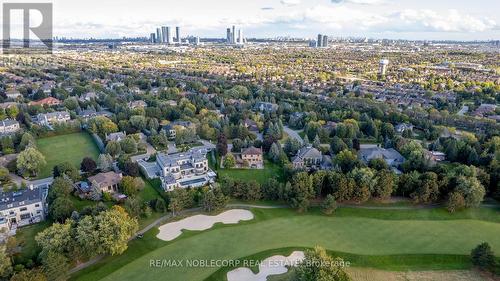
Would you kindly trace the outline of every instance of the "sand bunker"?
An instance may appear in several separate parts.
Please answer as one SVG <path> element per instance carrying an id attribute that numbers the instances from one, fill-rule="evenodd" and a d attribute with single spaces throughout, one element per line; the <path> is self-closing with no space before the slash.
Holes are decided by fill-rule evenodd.
<path id="1" fill-rule="evenodd" d="M 168 223 L 159 227 L 160 232 L 156 237 L 162 240 L 169 241 L 173 240 L 182 234 L 183 229 L 187 230 L 200 231 L 204 230 L 209 229 L 216 223 L 235 224 L 242 220 L 245 221 L 250 220 L 254 218 L 253 214 L 249 210 L 236 209 L 232 209 L 215 216 L 200 215 L 196 215 L 191 217 L 186 218 L 176 222 Z"/>
<path id="2" fill-rule="evenodd" d="M 259 265 L 259 271 L 256 275 L 248 268 L 244 267 L 238 268 L 227 273 L 227 277 L 228 281 L 266 281 L 268 276 L 273 275 L 285 274 L 288 270 L 287 266 L 295 266 L 304 259 L 304 253 L 301 251 L 294 251 L 291 255 L 287 257 L 279 255 L 273 256 L 266 259 Z"/>

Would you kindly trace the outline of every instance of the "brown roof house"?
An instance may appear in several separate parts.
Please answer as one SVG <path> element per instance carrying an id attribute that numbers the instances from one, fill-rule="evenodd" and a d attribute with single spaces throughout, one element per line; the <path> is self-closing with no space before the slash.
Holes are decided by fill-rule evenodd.
<path id="1" fill-rule="evenodd" d="M 49 106 L 60 105 L 61 103 L 61 101 L 55 98 L 51 97 L 47 97 L 47 98 L 42 99 L 38 101 L 33 101 L 28 104 L 30 105 L 34 105 Z"/>
<path id="2" fill-rule="evenodd" d="M 251 147 L 244 149 L 241 154 L 241 158 L 244 163 L 248 163 L 248 167 L 253 168 L 261 169 L 264 167 L 263 156 L 262 148 L 258 148 L 251 146 Z"/>
<path id="3" fill-rule="evenodd" d="M 94 176 L 88 178 L 88 180 L 93 188 L 98 188 L 101 192 L 114 193 L 118 191 L 119 185 L 122 179 L 122 174 L 111 171 L 112 172 L 100 173 Z"/>

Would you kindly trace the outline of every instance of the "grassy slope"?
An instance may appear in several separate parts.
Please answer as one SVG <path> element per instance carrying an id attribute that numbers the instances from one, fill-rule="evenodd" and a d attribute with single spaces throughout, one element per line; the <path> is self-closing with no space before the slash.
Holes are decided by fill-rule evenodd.
<path id="1" fill-rule="evenodd" d="M 319 214 L 317 210 L 301 216 L 290 209 L 253 210 L 256 216 L 255 220 L 234 226 L 217 226 L 213 229 L 203 232 L 188 232 L 172 242 L 163 242 L 154 238 L 157 229 L 150 231 L 143 239 L 134 241 L 124 255 L 106 260 L 74 276 L 78 280 L 155 280 L 168 276 L 168 280 L 203 280 L 215 273 L 219 268 L 182 268 L 177 267 L 161 268 L 149 268 L 150 259 L 237 259 L 263 253 L 262 259 L 268 256 L 268 251 L 274 249 L 311 247 L 320 245 L 350 260 L 354 266 L 368 266 L 394 270 L 421 269 L 444 269 L 469 268 L 467 256 L 472 248 L 482 241 L 488 241 L 496 252 L 500 251 L 500 238 L 497 234 L 500 230 L 498 210 L 488 209 L 473 210 L 451 215 L 442 210 L 429 209 L 405 211 L 397 210 L 367 210 L 343 208 L 334 216 L 328 217 Z"/>
<path id="2" fill-rule="evenodd" d="M 51 137 L 39 139 L 37 141 L 38 148 L 46 158 L 47 165 L 42 168 L 39 174 L 39 178 L 45 178 L 51 176 L 52 174 L 53 167 L 63 162 L 69 162 L 79 169 L 81 161 L 85 157 L 91 157 L 96 160 L 99 154 L 99 150 L 89 134 L 83 132 L 81 133 L 77 133 Z"/>

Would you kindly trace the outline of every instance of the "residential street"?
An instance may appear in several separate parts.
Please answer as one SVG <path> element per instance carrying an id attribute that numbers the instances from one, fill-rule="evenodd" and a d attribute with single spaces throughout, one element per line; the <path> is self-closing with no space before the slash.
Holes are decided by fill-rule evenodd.
<path id="1" fill-rule="evenodd" d="M 301 137 L 298 132 L 286 126 L 283 127 L 286 133 L 291 137 L 297 140 L 302 144 L 303 143 L 303 139 Z"/>

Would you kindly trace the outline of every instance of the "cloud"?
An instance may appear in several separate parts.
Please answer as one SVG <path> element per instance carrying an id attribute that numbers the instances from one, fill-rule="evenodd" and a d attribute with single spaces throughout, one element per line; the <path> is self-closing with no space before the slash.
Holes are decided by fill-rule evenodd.
<path id="1" fill-rule="evenodd" d="M 493 20 L 486 17 L 480 18 L 465 14 L 453 9 L 443 12 L 438 12 L 431 10 L 417 10 L 407 9 L 400 12 L 394 13 L 391 17 L 392 28 L 398 31 L 416 31 L 439 32 L 481 32 L 498 28 L 497 23 Z"/>
<path id="2" fill-rule="evenodd" d="M 363 30 L 375 25 L 382 24 L 388 20 L 380 14 L 367 12 L 359 9 L 355 9 L 344 6 L 337 7 L 317 6 L 305 10 L 303 16 L 304 20 L 315 23 L 323 24 L 327 27 L 337 30 L 342 29 L 350 29 L 355 28 Z"/>
<path id="3" fill-rule="evenodd" d="M 355 3 L 360 5 L 331 5 L 328 0 L 323 4 L 311 4 L 297 0 L 281 0 L 282 5 L 274 6 L 257 6 L 239 13 L 212 14 L 208 13 L 194 13 L 186 15 L 177 13 L 166 21 L 163 14 L 153 15 L 147 18 L 140 15 L 123 18 L 94 17 L 91 22 L 73 17 L 55 21 L 55 34 L 68 36 L 101 37 L 144 36 L 155 31 L 157 26 L 181 26 L 183 33 L 204 36 L 225 36 L 225 27 L 233 25 L 244 28 L 248 35 L 259 36 L 264 33 L 272 36 L 286 34 L 312 37 L 315 33 L 372 36 L 388 34 L 410 38 L 423 33 L 434 32 L 436 37 L 450 35 L 467 38 L 482 38 L 500 29 L 498 22 L 485 16 L 470 14 L 466 11 L 448 10 L 413 9 L 400 9 L 387 5 L 383 8 L 361 5 L 362 3 L 366 5 L 391 1 L 392 0 L 329 0 L 332 2 Z"/>
<path id="4" fill-rule="evenodd" d="M 347 3 L 357 4 L 364 5 L 368 5 L 381 4 L 385 2 L 385 0 L 331 0 L 331 2 L 336 4 Z"/>
<path id="5" fill-rule="evenodd" d="M 299 25 L 308 25 L 315 29 L 315 25 L 322 29 L 346 32 L 361 32 L 365 31 L 374 32 L 461 32 L 465 33 L 478 32 L 483 32 L 498 29 L 500 26 L 493 20 L 486 17 L 477 17 L 454 10 L 447 10 L 439 12 L 430 10 L 422 9 L 418 10 L 412 9 L 407 9 L 390 13 L 377 13 L 362 9 L 358 9 L 346 6 L 337 6 L 333 7 L 329 6 L 318 5 L 304 10 L 283 14 L 274 13 L 271 18 L 263 18 L 267 24 L 272 23 L 288 23 L 291 27 Z M 367 1 L 365 0 L 349 0 L 352 1 Z"/>
<path id="6" fill-rule="evenodd" d="M 281 0 L 280 3 L 287 6 L 295 6 L 300 4 L 301 2 L 301 0 Z"/>

